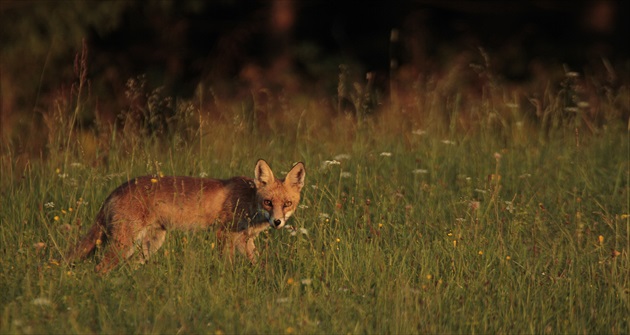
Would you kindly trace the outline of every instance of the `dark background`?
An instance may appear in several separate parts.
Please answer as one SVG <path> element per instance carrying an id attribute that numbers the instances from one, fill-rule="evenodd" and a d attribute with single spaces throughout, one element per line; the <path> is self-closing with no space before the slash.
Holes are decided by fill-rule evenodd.
<path id="1" fill-rule="evenodd" d="M 378 89 L 387 91 L 391 60 L 396 61 L 396 73 L 403 79 L 412 81 L 419 76 L 446 71 L 457 62 L 478 61 L 482 52 L 492 61 L 492 70 L 508 83 L 525 84 L 559 70 L 566 69 L 583 73 L 615 70 L 616 75 L 627 73 L 629 66 L 629 2 L 622 0 L 600 0 L 554 1 L 550 0 L 478 1 L 453 0 L 381 1 L 300 1 L 278 0 L 262 1 L 240 0 L 205 1 L 189 0 L 140 1 L 57 1 L 1 0 L 0 5 L 1 80 L 2 108 L 0 119 L 3 123 L 19 123 L 51 108 L 51 102 L 78 81 L 75 60 L 84 51 L 90 98 L 98 100 L 98 111 L 104 115 L 116 115 L 124 101 L 127 79 L 143 75 L 149 87 L 163 87 L 165 94 L 192 99 L 200 90 L 208 89 L 227 97 L 262 88 L 280 92 L 308 92 L 321 95 L 335 95 L 340 64 L 346 64 L 359 81 L 368 72 L 373 73 Z M 392 42 L 393 29 L 399 38 Z"/>

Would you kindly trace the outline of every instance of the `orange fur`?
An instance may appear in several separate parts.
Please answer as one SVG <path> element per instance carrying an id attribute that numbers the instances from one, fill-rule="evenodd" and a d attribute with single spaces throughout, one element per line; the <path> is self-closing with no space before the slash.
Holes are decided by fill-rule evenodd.
<path id="1" fill-rule="evenodd" d="M 106 274 L 122 260 L 136 256 L 141 264 L 158 250 L 164 242 L 167 231 L 172 229 L 187 230 L 207 229 L 211 226 L 219 226 L 218 233 L 223 250 L 232 259 L 235 249 L 245 255 L 255 264 L 257 255 L 254 240 L 259 233 L 270 227 L 281 229 L 295 210 L 300 199 L 300 192 L 304 184 L 305 172 L 303 163 L 296 164 L 284 179 L 276 179 L 265 160 L 258 160 L 255 170 L 255 178 L 239 177 L 224 180 L 175 176 L 157 178 L 149 176 L 139 177 L 123 184 L 113 191 L 104 202 L 91 229 L 67 255 L 67 262 L 85 258 L 93 251 L 98 243 L 107 244 L 107 250 L 95 271 Z"/>

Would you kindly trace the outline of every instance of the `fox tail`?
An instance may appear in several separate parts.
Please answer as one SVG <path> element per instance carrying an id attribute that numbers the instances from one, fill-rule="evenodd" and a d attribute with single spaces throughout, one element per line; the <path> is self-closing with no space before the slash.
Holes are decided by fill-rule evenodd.
<path id="1" fill-rule="evenodd" d="M 66 254 L 66 262 L 70 264 L 78 260 L 84 259 L 93 252 L 98 244 L 105 243 L 106 236 L 105 231 L 105 216 L 102 210 L 97 215 L 95 222 L 90 229 L 87 234 L 83 236 L 81 240 Z"/>

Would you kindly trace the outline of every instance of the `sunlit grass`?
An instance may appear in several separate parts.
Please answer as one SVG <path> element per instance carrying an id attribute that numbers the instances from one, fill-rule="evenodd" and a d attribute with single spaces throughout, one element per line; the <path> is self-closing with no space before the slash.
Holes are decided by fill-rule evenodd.
<path id="1" fill-rule="evenodd" d="M 219 120 L 185 106 L 186 125 L 173 124 L 169 131 L 150 133 L 139 124 L 70 132 L 76 108 L 58 109 L 49 121 L 47 157 L 21 155 L 9 142 L 2 144 L 2 199 L 0 233 L 0 333 L 14 333 L 320 333 L 629 333 L 629 251 L 628 134 L 624 122 L 609 120 L 603 127 L 591 128 L 561 115 L 552 100 L 545 114 L 548 120 L 533 120 L 521 106 L 500 104 L 497 97 L 458 103 L 462 96 L 447 97 L 445 105 L 437 105 L 438 92 L 425 92 L 421 102 L 404 110 L 386 106 L 374 116 L 325 116 L 317 102 L 303 98 L 286 101 L 274 119 L 261 123 L 239 104 L 221 106 L 229 111 Z M 253 266 L 241 258 L 232 266 L 219 256 L 214 232 L 170 232 L 162 249 L 148 264 L 138 267 L 124 264 L 103 278 L 92 272 L 101 252 L 72 268 L 63 265 L 63 254 L 90 225 L 105 197 L 119 184 L 137 175 L 185 175 L 224 178 L 236 175 L 251 176 L 257 158 L 264 158 L 279 171 L 298 161 L 306 162 L 307 182 L 300 207 L 285 229 L 261 234 L 258 242 L 264 266 Z"/>

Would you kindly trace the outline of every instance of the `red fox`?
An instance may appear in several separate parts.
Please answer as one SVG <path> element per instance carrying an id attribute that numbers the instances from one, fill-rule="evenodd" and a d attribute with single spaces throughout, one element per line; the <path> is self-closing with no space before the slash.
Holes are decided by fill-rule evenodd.
<path id="1" fill-rule="evenodd" d="M 123 259 L 137 258 L 137 262 L 144 263 L 164 242 L 167 230 L 175 229 L 186 230 L 201 230 L 214 225 L 218 226 L 217 235 L 224 254 L 233 259 L 235 249 L 247 256 L 252 263 L 256 263 L 257 254 L 254 240 L 258 234 L 270 227 L 278 229 L 283 227 L 298 205 L 305 178 L 305 168 L 303 163 L 298 163 L 289 171 L 284 179 L 276 179 L 269 165 L 262 159 L 256 163 L 254 179 L 246 177 L 235 177 L 225 180 L 176 176 L 161 177 L 143 176 L 124 183 L 112 192 L 103 203 L 90 230 L 67 255 L 66 259 L 69 263 L 87 257 L 98 244 L 108 245 L 103 257 L 95 270 L 103 274 L 114 268 Z"/>

